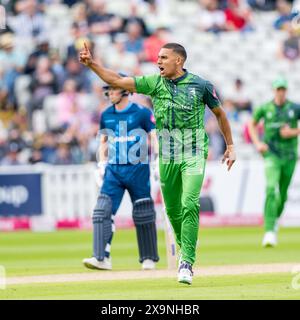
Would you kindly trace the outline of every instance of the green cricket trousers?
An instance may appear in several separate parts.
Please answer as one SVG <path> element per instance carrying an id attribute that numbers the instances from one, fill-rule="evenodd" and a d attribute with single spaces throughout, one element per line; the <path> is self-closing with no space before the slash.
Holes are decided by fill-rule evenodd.
<path id="1" fill-rule="evenodd" d="M 295 159 L 283 159 L 278 157 L 274 155 L 269 152 L 267 152 L 264 157 L 265 161 L 266 190 L 266 196 L 264 210 L 264 223 L 265 231 L 274 231 L 276 222 L 281 215 L 283 211 L 285 203 L 287 199 L 288 188 L 290 184 L 295 168 L 297 160 Z"/>
<path id="2" fill-rule="evenodd" d="M 204 156 L 194 156 L 177 163 L 171 160 L 165 163 L 161 158 L 159 164 L 161 185 L 162 193 L 164 200 L 166 211 L 174 231 L 177 243 L 181 250 L 181 260 L 194 264 L 196 257 L 196 248 L 199 226 L 199 208 L 200 210 L 199 198 L 205 171 L 205 165 L 206 161 Z"/>

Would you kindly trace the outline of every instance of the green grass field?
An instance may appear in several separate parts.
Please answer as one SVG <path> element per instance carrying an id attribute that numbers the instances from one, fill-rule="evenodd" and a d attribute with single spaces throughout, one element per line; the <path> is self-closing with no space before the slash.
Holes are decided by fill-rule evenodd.
<path id="1" fill-rule="evenodd" d="M 292 273 L 284 273 L 212 276 L 207 277 L 195 276 L 192 286 L 186 286 L 176 283 L 176 270 L 173 278 L 130 280 L 121 280 L 84 282 L 50 283 L 7 285 L 6 290 L 0 290 L 0 299 L 300 299 L 300 290 L 292 289 L 291 282 L 293 277 Z M 81 263 L 82 258 L 91 256 L 92 233 L 85 231 L 60 231 L 53 233 L 34 233 L 24 232 L 0 234 L 0 265 L 4 266 L 8 277 L 57 274 L 105 272 L 85 269 Z M 295 262 L 300 264 L 300 228 L 281 229 L 279 236 L 279 246 L 271 249 L 263 249 L 260 244 L 263 233 L 262 228 L 211 228 L 201 229 L 196 266 L 213 266 L 251 264 Z M 114 238 L 112 249 L 113 265 L 113 270 L 139 270 L 138 255 L 135 230 L 118 230 Z M 158 269 L 166 269 L 166 262 L 163 232 L 159 232 L 159 251 L 161 259 L 157 265 Z"/>

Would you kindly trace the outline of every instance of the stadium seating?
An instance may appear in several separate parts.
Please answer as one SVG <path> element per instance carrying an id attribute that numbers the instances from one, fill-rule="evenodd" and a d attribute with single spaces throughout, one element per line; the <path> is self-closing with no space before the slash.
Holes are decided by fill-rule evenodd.
<path id="1" fill-rule="evenodd" d="M 209 79 L 215 84 L 219 93 L 222 98 L 228 98 L 233 83 L 236 78 L 242 79 L 255 107 L 272 97 L 271 81 L 278 75 L 284 75 L 289 82 L 290 91 L 289 96 L 291 100 L 300 101 L 300 73 L 295 70 L 300 70 L 300 60 L 291 61 L 277 57 L 280 45 L 287 37 L 287 33 L 273 29 L 273 24 L 277 16 L 277 12 L 252 11 L 254 31 L 244 32 L 226 32 L 215 34 L 201 31 L 197 29 L 196 22 L 192 20 L 199 7 L 196 1 L 188 1 L 170 0 L 163 5 L 166 26 L 171 27 L 171 40 L 183 44 L 188 52 L 187 69 L 192 72 Z M 51 48 L 57 48 L 63 60 L 66 56 L 67 45 L 72 44 L 70 29 L 72 22 L 72 11 L 65 5 L 57 3 L 46 7 L 45 14 L 45 21 Z M 33 123 L 38 131 L 56 128 L 59 124 L 57 118 L 56 95 L 49 95 L 44 102 L 43 109 L 34 116 Z M 252 147 L 245 143 L 242 137 L 247 118 L 237 123 L 233 124 L 234 139 L 240 148 L 242 157 L 247 158 L 257 157 Z M 31 78 L 27 75 L 21 75 L 16 82 L 15 89 L 18 105 L 27 106 L 31 96 L 29 87 Z M 91 37 L 95 44 L 95 52 L 99 55 L 105 56 L 110 54 L 111 38 L 108 34 Z M 116 0 L 107 2 L 108 11 L 125 17 L 129 15 L 131 10 L 126 1 Z M 26 39 L 16 39 L 17 47 L 28 53 L 32 52 L 35 43 Z M 157 71 L 156 65 L 143 61 L 140 65 L 140 72 L 144 74 L 153 73 Z M 138 13 L 146 20 L 150 10 L 147 5 L 141 2 L 138 7 Z M 87 93 L 80 96 L 82 103 L 88 109 L 93 97 Z M 13 21 L 15 17 L 11 16 L 9 21 Z M 127 36 L 123 33 L 122 38 Z"/>

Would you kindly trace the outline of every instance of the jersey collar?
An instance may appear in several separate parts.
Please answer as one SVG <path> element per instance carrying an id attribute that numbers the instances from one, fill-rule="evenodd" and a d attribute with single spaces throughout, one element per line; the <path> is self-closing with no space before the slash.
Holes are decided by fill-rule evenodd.
<path id="1" fill-rule="evenodd" d="M 181 81 L 187 77 L 188 73 L 187 69 L 183 69 L 183 70 L 185 73 L 181 76 L 175 79 L 165 79 L 168 81 L 172 83 L 175 83 L 176 84 Z"/>
<path id="2" fill-rule="evenodd" d="M 274 98 L 272 101 L 275 107 L 283 109 L 285 106 L 289 104 L 289 102 L 286 98 L 286 101 L 283 103 L 285 104 L 279 105 L 277 105 L 274 100 Z"/>
<path id="3" fill-rule="evenodd" d="M 116 106 L 114 104 L 113 106 L 116 113 L 121 113 L 125 112 L 132 106 L 132 102 L 129 102 L 127 106 L 122 110 L 117 110 Z"/>

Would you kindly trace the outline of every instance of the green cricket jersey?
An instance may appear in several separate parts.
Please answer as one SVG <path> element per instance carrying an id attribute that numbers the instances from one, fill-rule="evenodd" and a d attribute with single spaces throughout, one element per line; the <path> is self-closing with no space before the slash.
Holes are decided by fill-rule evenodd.
<path id="1" fill-rule="evenodd" d="M 300 105 L 299 105 L 287 100 L 283 106 L 278 106 L 272 101 L 266 103 L 255 109 L 253 116 L 254 121 L 257 123 L 262 119 L 264 120 L 264 141 L 269 147 L 270 152 L 281 158 L 288 159 L 293 159 L 297 158 L 297 154 L 298 138 L 296 137 L 285 139 L 280 136 L 280 128 L 287 124 L 292 128 L 297 128 L 300 117 Z"/>
<path id="2" fill-rule="evenodd" d="M 204 118 L 205 108 L 206 104 L 210 108 L 218 107 L 220 103 L 213 85 L 208 81 L 185 70 L 185 74 L 177 79 L 170 80 L 157 74 L 152 75 L 135 77 L 136 92 L 151 96 L 154 107 L 154 113 L 156 121 L 156 129 L 160 135 L 162 131 L 167 131 L 172 133 L 171 140 L 171 154 L 176 148 L 176 142 L 179 142 L 180 147 L 185 146 L 191 142 L 193 153 L 196 149 L 203 152 L 207 158 L 208 146 L 208 137 L 205 131 Z"/>

